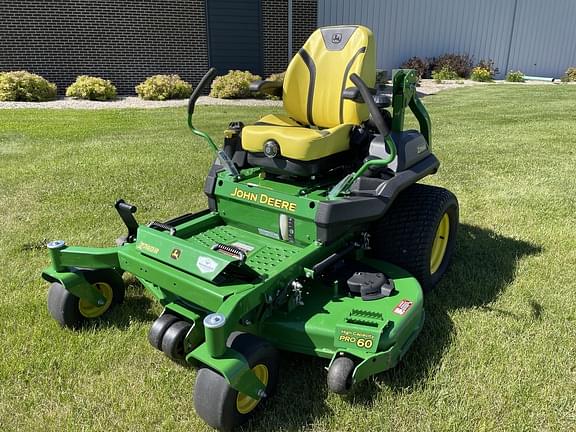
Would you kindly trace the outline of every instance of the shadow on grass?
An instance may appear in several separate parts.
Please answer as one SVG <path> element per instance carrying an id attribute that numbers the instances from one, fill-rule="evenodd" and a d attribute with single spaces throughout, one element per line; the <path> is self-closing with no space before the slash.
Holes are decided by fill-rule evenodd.
<path id="1" fill-rule="evenodd" d="M 152 312 L 153 301 L 145 295 L 145 288 L 134 278 L 130 278 L 126 283 L 126 295 L 123 303 L 117 306 L 104 318 L 97 320 L 93 323 L 94 328 L 112 328 L 125 329 L 136 322 L 147 322 L 152 323 L 159 315 Z"/>
<path id="2" fill-rule="evenodd" d="M 454 326 L 448 312 L 459 309 L 488 307 L 514 279 L 518 262 L 525 257 L 539 253 L 541 247 L 523 241 L 505 237 L 488 230 L 464 224 L 459 227 L 457 248 L 450 270 L 434 291 L 425 298 L 426 321 L 423 331 L 397 367 L 359 384 L 346 399 L 349 403 L 370 406 L 383 385 L 399 392 L 409 390 L 430 377 L 453 338 Z M 326 376 L 322 369 L 327 363 L 323 361 L 293 354 L 286 354 L 278 394 L 270 408 L 262 414 L 254 425 L 254 430 L 286 428 L 284 429 L 301 428 L 312 423 L 314 419 L 325 415 L 328 408 L 325 402 L 327 397 Z M 532 305 L 533 316 L 536 320 L 542 312 L 538 305 Z M 298 403 L 293 403 L 294 394 L 299 398 Z M 250 424 L 247 429 L 253 430 Z"/>
<path id="3" fill-rule="evenodd" d="M 431 375 L 448 347 L 453 336 L 454 328 L 449 312 L 457 309 L 482 308 L 493 311 L 488 304 L 494 301 L 515 278 L 517 264 L 525 257 L 541 253 L 541 247 L 524 241 L 505 237 L 488 230 L 464 224 L 459 227 L 457 248 L 450 270 L 434 291 L 425 297 L 426 320 L 422 333 L 397 367 L 361 384 L 351 396 L 351 401 L 363 404 L 370 404 L 380 384 L 388 386 L 397 391 L 404 391 L 416 386 Z M 533 316 L 537 317 L 540 311 L 535 305 Z M 504 314 L 515 316 L 512 312 L 500 311 Z"/>

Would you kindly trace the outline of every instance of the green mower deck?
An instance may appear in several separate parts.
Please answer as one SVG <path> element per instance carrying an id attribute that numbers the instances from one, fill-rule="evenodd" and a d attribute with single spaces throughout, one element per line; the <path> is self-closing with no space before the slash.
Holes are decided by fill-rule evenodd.
<path id="1" fill-rule="evenodd" d="M 262 388 L 242 358 L 225 346 L 227 336 L 237 330 L 263 337 L 282 349 L 333 359 L 346 354 L 358 361 L 353 376 L 355 382 L 395 366 L 423 326 L 422 292 L 416 279 L 393 265 L 363 257 L 361 252 L 351 252 L 346 265 L 355 269 L 357 262 L 388 275 L 394 281 L 395 289 L 392 295 L 373 301 L 351 296 L 338 279 L 327 282 L 314 271 L 315 266 L 348 244 L 353 244 L 353 233 L 326 247 L 316 240 L 314 219 L 318 201 L 326 191 L 320 189 L 304 195 L 302 188 L 288 185 L 272 190 L 269 181 L 251 172 L 240 182 L 233 181 L 221 170 L 214 195 L 220 197 L 219 212 L 205 212 L 184 217 L 181 223 L 166 222 L 164 228 L 139 225 L 135 242 L 112 248 L 67 247 L 64 243 L 53 244 L 51 250 L 53 265 L 42 273 L 46 280 L 60 283 L 79 298 L 97 304 L 106 298 L 83 279 L 82 272 L 70 269 L 114 269 L 130 272 L 162 303 L 166 310 L 195 324 L 187 337 L 186 360 L 195 360 L 220 372 L 237 391 L 257 397 Z M 286 209 L 294 208 L 292 229 L 295 233 L 293 243 L 279 240 L 278 219 Z M 225 325 L 216 329 L 203 328 L 203 320 L 211 310 L 225 317 Z M 214 251 L 215 244 L 229 245 L 244 251 L 247 257 L 243 263 L 226 251 Z"/>

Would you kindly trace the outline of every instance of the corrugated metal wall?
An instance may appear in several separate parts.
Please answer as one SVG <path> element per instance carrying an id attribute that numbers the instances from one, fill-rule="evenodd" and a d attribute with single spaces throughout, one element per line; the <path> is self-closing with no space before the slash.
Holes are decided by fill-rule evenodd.
<path id="1" fill-rule="evenodd" d="M 576 0 L 484 0 L 477 2 L 458 0 L 318 0 L 318 26 L 342 24 L 363 24 L 374 30 L 378 43 L 378 67 L 389 70 L 397 67 L 411 56 L 432 57 L 447 53 L 468 53 L 476 59 L 492 58 L 502 77 L 508 69 L 521 70 L 524 74 L 560 77 L 568 66 L 576 65 Z"/>

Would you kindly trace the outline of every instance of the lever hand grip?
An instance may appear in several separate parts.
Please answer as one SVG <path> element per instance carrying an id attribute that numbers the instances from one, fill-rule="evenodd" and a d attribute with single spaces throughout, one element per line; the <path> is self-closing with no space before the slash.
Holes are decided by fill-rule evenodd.
<path id="1" fill-rule="evenodd" d="M 374 101 L 369 89 L 360 77 L 356 73 L 350 74 L 350 79 L 359 90 L 363 100 L 367 105 L 375 125 L 382 136 L 385 137 L 389 135 L 390 131 L 388 127 L 385 122 L 383 117 Z"/>
<path id="2" fill-rule="evenodd" d="M 188 112 L 189 118 L 193 114 L 196 102 L 198 98 L 207 86 L 212 82 L 216 75 L 216 68 L 213 67 L 208 70 L 199 83 L 193 91 L 190 97 L 188 107 Z"/>

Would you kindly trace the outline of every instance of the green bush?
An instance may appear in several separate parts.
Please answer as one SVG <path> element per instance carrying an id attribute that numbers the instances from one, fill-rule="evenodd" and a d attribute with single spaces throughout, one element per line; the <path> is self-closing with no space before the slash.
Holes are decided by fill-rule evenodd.
<path id="1" fill-rule="evenodd" d="M 437 83 L 441 83 L 444 80 L 456 80 L 460 78 L 456 72 L 452 70 L 447 66 L 444 66 L 442 69 L 438 70 L 432 72 L 432 77 Z"/>
<path id="2" fill-rule="evenodd" d="M 388 81 L 388 70 L 378 69 L 376 71 L 376 77 L 375 82 L 376 86 L 381 85 L 385 85 Z"/>
<path id="3" fill-rule="evenodd" d="M 419 78 L 424 78 L 422 77 L 428 76 L 429 70 L 429 65 L 428 61 L 415 56 L 416 57 L 412 57 L 403 63 L 400 67 L 404 69 L 414 69 L 416 72 Z"/>
<path id="4" fill-rule="evenodd" d="M 562 82 L 572 82 L 576 81 L 576 67 L 569 67 L 566 71 L 564 75 L 561 79 Z"/>
<path id="5" fill-rule="evenodd" d="M 488 82 L 492 81 L 492 74 L 491 70 L 483 67 L 477 66 L 472 71 L 470 77 L 471 80 L 475 81 L 484 82 Z"/>
<path id="6" fill-rule="evenodd" d="M 286 72 L 283 72 L 279 73 L 272 74 L 265 80 L 270 81 L 278 81 L 282 82 L 284 81 Z"/>
<path id="7" fill-rule="evenodd" d="M 524 74 L 520 71 L 510 71 L 506 76 L 506 81 L 511 82 L 524 82 Z"/>
<path id="8" fill-rule="evenodd" d="M 76 81 L 67 88 L 66 92 L 66 96 L 82 99 L 103 101 L 115 99 L 117 94 L 116 88 L 111 81 L 97 77 L 82 75 L 77 77 Z"/>
<path id="9" fill-rule="evenodd" d="M 57 86 L 38 75 L 30 73 L 26 71 L 13 71 L 11 72 L 0 72 L 0 101 L 20 101 L 39 102 L 53 100 L 57 97 Z"/>
<path id="10" fill-rule="evenodd" d="M 489 70 L 491 74 L 492 78 L 494 75 L 498 70 L 495 66 L 494 61 L 491 59 L 482 59 L 477 63 L 476 67 L 478 67 Z"/>
<path id="11" fill-rule="evenodd" d="M 283 82 L 285 78 L 285 72 L 281 72 L 281 73 L 272 74 L 265 80 L 270 81 L 276 81 Z M 283 98 L 280 96 L 278 96 L 266 94 L 263 96 L 267 99 L 274 100 L 280 100 Z"/>
<path id="12" fill-rule="evenodd" d="M 192 85 L 181 79 L 179 75 L 155 75 L 148 78 L 143 82 L 139 84 L 135 87 L 136 92 L 140 98 L 148 100 L 186 99 L 192 94 Z"/>
<path id="13" fill-rule="evenodd" d="M 445 68 L 456 73 L 457 77 L 465 78 L 469 77 L 471 72 L 473 63 L 471 57 L 467 54 L 450 54 L 448 53 L 430 60 L 431 68 L 434 71 L 440 71 Z"/>
<path id="14" fill-rule="evenodd" d="M 227 74 L 216 78 L 213 82 L 211 88 L 210 96 L 213 97 L 227 99 L 254 97 L 249 90 L 249 85 L 252 81 L 261 80 L 261 76 L 254 75 L 248 71 L 230 70 Z"/>

